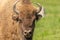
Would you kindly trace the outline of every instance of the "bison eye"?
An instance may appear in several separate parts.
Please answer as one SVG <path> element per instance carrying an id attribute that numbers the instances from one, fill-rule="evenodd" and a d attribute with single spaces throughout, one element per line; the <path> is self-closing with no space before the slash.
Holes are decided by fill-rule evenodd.
<path id="1" fill-rule="evenodd" d="M 18 20 L 21 24 L 22 23 L 22 19 L 19 18 Z"/>
<path id="2" fill-rule="evenodd" d="M 12 17 L 13 20 L 19 22 L 17 21 L 22 22 L 22 18 L 21 20 L 18 16 L 14 15 Z"/>

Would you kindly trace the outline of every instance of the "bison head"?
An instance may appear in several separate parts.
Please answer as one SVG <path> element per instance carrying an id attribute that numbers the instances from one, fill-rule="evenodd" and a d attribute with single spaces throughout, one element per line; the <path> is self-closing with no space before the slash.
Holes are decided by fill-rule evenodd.
<path id="1" fill-rule="evenodd" d="M 32 37 L 35 25 L 35 20 L 37 20 L 44 16 L 44 9 L 40 4 L 36 3 L 37 7 L 38 5 L 38 10 L 36 7 L 36 11 L 32 5 L 30 9 L 29 7 L 31 6 L 26 6 L 28 7 L 24 6 L 23 8 L 21 4 L 20 9 L 21 10 L 17 10 L 16 7 L 16 5 L 18 1 L 16 2 L 15 3 L 13 7 L 13 11 L 14 11 L 16 15 L 12 15 L 14 16 L 12 17 L 15 21 L 19 22 L 19 24 L 20 26 L 18 27 L 21 27 L 23 34 L 26 38 Z M 25 7 L 26 7 L 26 8 L 25 9 Z"/>

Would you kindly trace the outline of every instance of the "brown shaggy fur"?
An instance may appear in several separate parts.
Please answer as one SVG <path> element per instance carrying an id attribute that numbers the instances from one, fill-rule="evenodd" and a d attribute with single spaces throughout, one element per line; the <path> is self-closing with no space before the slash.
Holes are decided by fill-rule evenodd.
<path id="1" fill-rule="evenodd" d="M 13 11 L 13 5 L 16 0 L 0 0 L 0 40 L 25 40 L 25 38 L 21 29 L 22 24 L 13 20 L 12 17 L 13 14 L 15 14 Z M 19 17 L 20 18 L 24 21 L 23 23 L 26 28 L 28 28 L 28 26 L 32 25 L 32 23 L 35 18 L 34 12 L 36 11 L 33 5 L 29 3 L 27 5 L 26 2 L 24 2 L 26 3 L 22 2 L 22 0 L 21 1 L 20 3 L 17 4 L 17 10 L 21 11 L 20 12 Z M 21 3 L 21 6 L 20 4 Z"/>
<path id="2" fill-rule="evenodd" d="M 19 30 L 21 30 L 19 26 L 19 23 L 13 21 L 12 18 L 12 14 L 14 13 L 13 10 L 13 5 L 16 0 L 0 0 L 0 40 L 24 40 L 23 35 L 22 37 L 22 32 Z M 14 23 L 13 24 L 13 22 L 14 22 Z"/>

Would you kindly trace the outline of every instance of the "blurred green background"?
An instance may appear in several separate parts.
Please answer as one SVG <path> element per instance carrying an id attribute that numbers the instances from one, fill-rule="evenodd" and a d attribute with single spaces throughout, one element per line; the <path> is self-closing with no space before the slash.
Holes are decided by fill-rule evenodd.
<path id="1" fill-rule="evenodd" d="M 32 2 L 37 2 L 38 4 L 38 2 L 45 7 L 45 13 L 46 13 L 45 17 L 40 20 L 37 22 L 36 23 L 36 27 L 34 33 L 33 40 L 60 40 L 60 0 L 32 0 Z"/>

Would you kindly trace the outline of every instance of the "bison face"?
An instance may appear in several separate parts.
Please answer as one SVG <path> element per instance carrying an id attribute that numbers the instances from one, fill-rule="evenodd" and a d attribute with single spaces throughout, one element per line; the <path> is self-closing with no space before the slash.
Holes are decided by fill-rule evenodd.
<path id="1" fill-rule="evenodd" d="M 36 13 L 33 11 L 28 11 L 30 12 L 27 11 L 26 13 L 26 9 L 24 12 L 20 12 L 19 15 L 13 15 L 13 19 L 18 22 L 19 22 L 19 24 L 23 32 L 23 35 L 27 38 L 31 37 L 33 32 L 34 26 L 35 25 Z"/>
<path id="2" fill-rule="evenodd" d="M 37 4 L 39 7 L 40 8 L 35 10 L 34 7 L 29 8 L 29 6 L 25 8 L 25 6 L 23 7 L 20 6 L 20 10 L 16 10 L 16 3 L 17 3 L 16 1 L 13 7 L 13 10 L 16 14 L 17 15 L 13 15 L 13 19 L 18 22 L 19 22 L 19 24 L 20 26 L 18 27 L 21 27 L 23 34 L 26 38 L 28 38 L 32 37 L 34 29 L 35 24 L 35 20 L 37 20 L 45 15 L 42 14 L 44 14 L 44 10 L 43 7 L 40 6 L 40 4 Z"/>

